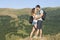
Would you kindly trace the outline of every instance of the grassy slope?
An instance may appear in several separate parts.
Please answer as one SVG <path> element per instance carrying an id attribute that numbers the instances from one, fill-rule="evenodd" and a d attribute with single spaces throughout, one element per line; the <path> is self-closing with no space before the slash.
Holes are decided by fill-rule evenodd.
<path id="1" fill-rule="evenodd" d="M 9 40 L 17 40 L 21 38 L 25 38 L 25 37 L 29 36 L 30 31 L 31 33 L 32 25 L 31 26 L 28 22 L 29 16 L 31 9 L 30 8 L 26 9 L 28 8 L 23 9 L 19 10 L 21 9 L 11 9 L 5 8 L 1 9 L 0 7 L 0 40 L 6 40 L 4 39 Z M 59 28 L 60 24 L 60 8 L 47 8 L 43 9 L 47 12 L 47 16 L 46 19 L 43 24 L 43 35 L 45 35 L 45 37 L 49 38 L 47 39 L 51 38 L 56 38 L 57 37 L 57 40 L 59 39 L 60 35 L 60 26 Z M 4 16 L 3 17 L 3 15 L 4 15 Z M 51 35 L 52 35 L 52 36 L 51 37 Z M 53 37 L 53 35 L 54 35 L 54 36 Z M 56 40 L 56 39 L 55 39 L 55 40 Z"/>

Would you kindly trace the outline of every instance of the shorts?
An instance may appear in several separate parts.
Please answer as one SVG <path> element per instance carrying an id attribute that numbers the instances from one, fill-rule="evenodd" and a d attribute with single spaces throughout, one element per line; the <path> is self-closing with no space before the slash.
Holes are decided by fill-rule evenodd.
<path id="1" fill-rule="evenodd" d="M 37 20 L 33 20 L 32 25 L 33 25 L 37 24 Z"/>
<path id="2" fill-rule="evenodd" d="M 42 22 L 44 21 L 38 20 L 37 23 L 37 29 L 42 29 Z"/>

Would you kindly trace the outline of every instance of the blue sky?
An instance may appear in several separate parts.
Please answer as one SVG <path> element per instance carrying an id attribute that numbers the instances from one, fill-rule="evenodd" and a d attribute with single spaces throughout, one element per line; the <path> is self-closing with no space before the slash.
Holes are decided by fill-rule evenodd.
<path id="1" fill-rule="evenodd" d="M 19 8 L 17 9 L 24 8 L 32 8 L 36 6 L 38 4 L 42 7 L 60 7 L 60 0 L 0 0 L 0 8 Z"/>

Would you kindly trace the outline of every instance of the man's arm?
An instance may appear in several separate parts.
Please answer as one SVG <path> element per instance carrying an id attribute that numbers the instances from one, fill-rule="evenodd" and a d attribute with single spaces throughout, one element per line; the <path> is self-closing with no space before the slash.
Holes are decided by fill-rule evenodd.
<path id="1" fill-rule="evenodd" d="M 42 18 L 43 15 L 43 11 L 41 9 L 40 16 L 39 15 L 36 19 Z"/>
<path id="2" fill-rule="evenodd" d="M 42 12 L 40 15 L 40 17 L 39 15 L 36 19 L 42 18 L 43 14 Z"/>

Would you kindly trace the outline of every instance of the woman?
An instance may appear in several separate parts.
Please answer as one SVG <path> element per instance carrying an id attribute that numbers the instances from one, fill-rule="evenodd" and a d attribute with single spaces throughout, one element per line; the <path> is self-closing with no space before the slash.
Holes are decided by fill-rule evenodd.
<path id="1" fill-rule="evenodd" d="M 32 31 L 30 35 L 30 39 L 33 40 L 31 39 L 34 32 L 37 28 L 37 18 L 36 20 L 37 15 L 35 13 L 35 8 L 33 8 L 31 14 L 32 17 L 33 15 L 33 20 L 32 24 L 33 26 Z"/>

